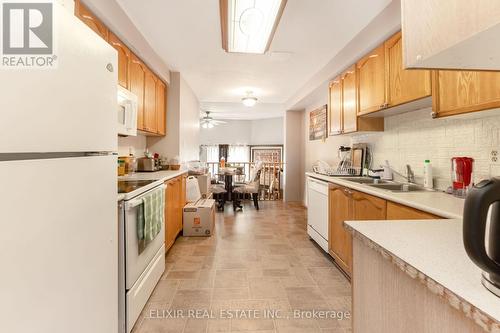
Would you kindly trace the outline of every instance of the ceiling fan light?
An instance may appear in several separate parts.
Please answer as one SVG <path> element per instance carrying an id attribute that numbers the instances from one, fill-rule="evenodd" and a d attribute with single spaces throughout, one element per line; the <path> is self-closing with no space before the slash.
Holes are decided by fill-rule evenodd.
<path id="1" fill-rule="evenodd" d="M 257 98 L 255 97 L 245 97 L 241 99 L 243 100 L 242 101 L 243 105 L 248 106 L 246 107 L 251 107 L 255 106 L 257 102 Z"/>
<path id="2" fill-rule="evenodd" d="M 201 127 L 205 129 L 207 129 L 209 125 L 209 124 L 205 122 L 206 123 L 202 123 Z"/>
<path id="3" fill-rule="evenodd" d="M 214 124 L 211 122 L 210 121 L 207 125 L 207 129 L 208 128 L 210 129 L 214 127 Z"/>

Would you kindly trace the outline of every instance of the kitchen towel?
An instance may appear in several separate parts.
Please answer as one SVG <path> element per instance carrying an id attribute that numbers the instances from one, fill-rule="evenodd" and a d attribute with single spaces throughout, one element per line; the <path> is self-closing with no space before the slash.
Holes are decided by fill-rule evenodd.
<path id="1" fill-rule="evenodd" d="M 164 189 L 158 189 L 143 197 L 143 204 L 139 207 L 137 220 L 138 224 L 137 228 L 139 241 L 144 239 L 147 242 L 153 240 L 159 233 L 164 222 Z"/>

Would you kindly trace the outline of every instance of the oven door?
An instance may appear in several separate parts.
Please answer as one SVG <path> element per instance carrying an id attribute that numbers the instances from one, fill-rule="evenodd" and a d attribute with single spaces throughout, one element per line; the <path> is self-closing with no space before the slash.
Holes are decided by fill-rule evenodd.
<path id="1" fill-rule="evenodd" d="M 142 204 L 142 197 L 150 193 L 159 189 L 164 190 L 166 186 L 162 185 L 125 202 L 125 236 L 125 254 L 126 290 L 130 290 L 134 284 L 152 261 L 164 243 L 165 236 L 164 223 L 161 227 L 161 229 L 156 238 L 146 244 L 139 240 L 137 234 L 137 215 L 139 206 Z"/>

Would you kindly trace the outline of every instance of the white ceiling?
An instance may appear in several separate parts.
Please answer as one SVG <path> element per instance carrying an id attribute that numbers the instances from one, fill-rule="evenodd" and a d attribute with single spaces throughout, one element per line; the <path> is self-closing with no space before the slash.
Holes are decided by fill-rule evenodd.
<path id="1" fill-rule="evenodd" d="M 275 103 L 259 103 L 253 107 L 247 107 L 239 102 L 201 102 L 200 107 L 202 112 L 206 111 L 210 111 L 213 118 L 220 119 L 235 119 L 241 120 L 264 119 L 282 117 L 284 113 L 284 105 Z"/>
<path id="2" fill-rule="evenodd" d="M 300 89 L 304 83 L 322 68 L 360 31 L 392 1 L 389 0 L 288 0 L 287 4 L 268 54 L 263 55 L 227 54 L 222 50 L 219 17 L 219 0 L 150 0 L 146 2 L 134 0 L 116 0 L 160 57 L 174 70 L 180 72 L 198 97 L 203 107 L 208 107 L 215 111 L 216 118 L 239 119 L 252 119 L 272 117 L 283 112 L 282 104 Z M 255 108 L 240 107 L 240 101 L 247 90 L 252 90 L 260 101 Z"/>

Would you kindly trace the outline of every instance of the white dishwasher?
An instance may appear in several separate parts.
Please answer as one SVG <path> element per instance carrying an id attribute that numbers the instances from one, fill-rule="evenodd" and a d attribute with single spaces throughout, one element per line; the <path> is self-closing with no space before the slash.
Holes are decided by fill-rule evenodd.
<path id="1" fill-rule="evenodd" d="M 307 181 L 308 209 L 308 226 L 307 228 L 308 234 L 324 251 L 328 252 L 329 224 L 328 218 L 329 212 L 329 199 L 328 201 L 329 186 L 328 182 L 319 180 L 308 176 Z"/>

